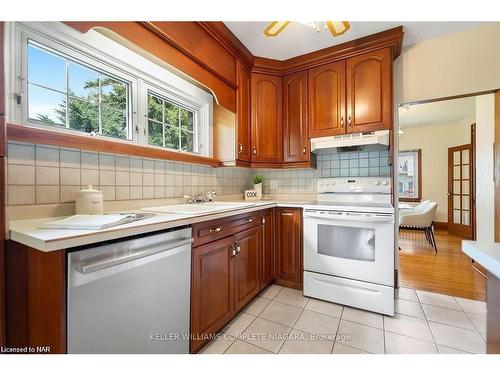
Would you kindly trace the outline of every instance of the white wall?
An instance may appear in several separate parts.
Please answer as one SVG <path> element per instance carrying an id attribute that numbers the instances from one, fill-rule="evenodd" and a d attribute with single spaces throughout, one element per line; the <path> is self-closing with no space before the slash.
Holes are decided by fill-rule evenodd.
<path id="1" fill-rule="evenodd" d="M 438 203 L 435 221 L 442 222 L 447 222 L 448 199 L 447 195 L 448 189 L 448 148 L 451 147 L 470 143 L 470 125 L 475 121 L 467 120 L 460 122 L 461 123 L 413 127 L 404 129 L 404 133 L 399 140 L 399 149 L 403 150 L 422 149 L 422 200 L 430 200 Z"/>
<path id="2" fill-rule="evenodd" d="M 395 97 L 396 103 L 411 102 L 477 92 L 500 88 L 500 21 L 464 31 L 436 38 L 429 39 L 405 48 L 396 61 L 394 67 Z"/>
<path id="3" fill-rule="evenodd" d="M 490 94 L 476 97 L 476 121 L 477 127 L 476 138 L 477 142 L 476 157 L 476 188 L 477 230 L 477 240 L 480 241 L 490 242 L 494 241 L 494 193 L 493 170 L 493 150 L 495 117 L 494 110 L 494 94 Z"/>

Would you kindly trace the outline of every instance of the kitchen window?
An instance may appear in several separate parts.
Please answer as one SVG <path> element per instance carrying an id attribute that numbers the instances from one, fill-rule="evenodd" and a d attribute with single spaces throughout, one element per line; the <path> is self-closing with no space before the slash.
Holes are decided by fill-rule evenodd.
<path id="1" fill-rule="evenodd" d="M 419 202 L 421 199 L 421 178 L 422 174 L 421 149 L 416 150 L 400 151 L 398 158 L 398 176 L 399 200 L 402 201 Z"/>
<path id="2" fill-rule="evenodd" d="M 196 113 L 192 110 L 180 105 L 157 94 L 148 91 L 148 144 L 154 145 L 171 149 L 192 152 L 197 152 L 196 147 L 197 143 L 196 136 Z"/>
<path id="3" fill-rule="evenodd" d="M 28 121 L 44 125 L 70 129 L 86 133 L 99 134 L 120 139 L 131 139 L 129 87 L 130 83 L 121 80 L 111 75 L 67 58 L 54 51 L 32 41 L 28 41 L 27 66 L 28 74 L 27 91 Z"/>
<path id="4" fill-rule="evenodd" d="M 211 140 L 213 95 L 188 80 L 173 73 L 168 66 L 150 60 L 94 30 L 82 34 L 59 22 L 7 22 L 6 26 L 7 64 L 6 81 L 8 120 L 13 123 L 29 125 L 51 130 L 111 138 L 119 142 L 130 143 L 211 157 L 212 153 Z"/>

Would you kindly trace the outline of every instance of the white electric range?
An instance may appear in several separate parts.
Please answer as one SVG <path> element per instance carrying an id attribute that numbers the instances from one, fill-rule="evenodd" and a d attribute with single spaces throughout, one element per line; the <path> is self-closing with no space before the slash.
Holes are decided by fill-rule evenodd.
<path id="1" fill-rule="evenodd" d="M 355 178 L 331 178 L 317 180 L 317 201 L 304 207 L 304 295 L 394 316 L 394 264 L 395 248 L 394 208 L 391 203 L 391 178 L 375 178 L 359 177 Z"/>

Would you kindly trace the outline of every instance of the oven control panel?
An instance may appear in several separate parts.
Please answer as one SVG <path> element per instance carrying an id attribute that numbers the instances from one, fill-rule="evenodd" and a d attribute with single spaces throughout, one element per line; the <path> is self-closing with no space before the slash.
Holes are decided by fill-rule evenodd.
<path id="1" fill-rule="evenodd" d="M 391 194 L 391 177 L 346 177 L 344 178 L 326 178 L 318 179 L 317 184 L 317 193 L 323 193 L 380 193 Z"/>

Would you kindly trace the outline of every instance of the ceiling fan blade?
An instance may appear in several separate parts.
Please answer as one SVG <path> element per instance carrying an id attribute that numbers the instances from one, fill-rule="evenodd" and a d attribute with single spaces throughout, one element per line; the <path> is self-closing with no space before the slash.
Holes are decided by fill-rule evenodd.
<path id="1" fill-rule="evenodd" d="M 289 21 L 273 21 L 265 28 L 263 32 L 266 36 L 270 37 L 277 36 L 280 32 L 284 30 L 286 26 L 291 22 Z"/>
<path id="2" fill-rule="evenodd" d="M 345 21 L 326 21 L 326 25 L 329 30 L 334 37 L 340 36 L 350 29 L 350 25 L 349 22 Z"/>

